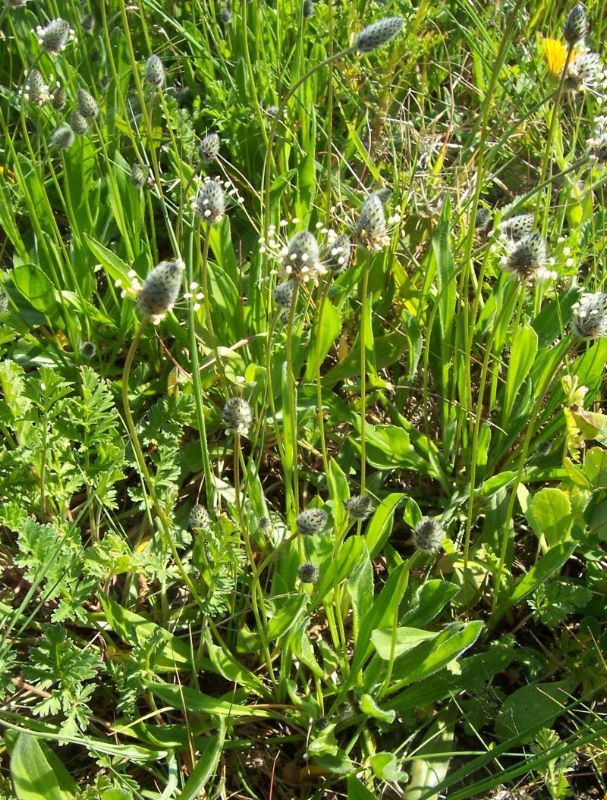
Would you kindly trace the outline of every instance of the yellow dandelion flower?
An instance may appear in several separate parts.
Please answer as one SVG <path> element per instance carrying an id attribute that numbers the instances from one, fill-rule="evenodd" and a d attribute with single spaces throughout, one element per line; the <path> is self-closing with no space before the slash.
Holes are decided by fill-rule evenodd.
<path id="1" fill-rule="evenodd" d="M 540 47 L 544 56 L 550 74 L 556 78 L 560 76 L 565 64 L 567 56 L 567 46 L 559 40 L 551 38 L 544 38 L 541 42 Z M 571 55 L 575 56 L 575 52 Z"/>

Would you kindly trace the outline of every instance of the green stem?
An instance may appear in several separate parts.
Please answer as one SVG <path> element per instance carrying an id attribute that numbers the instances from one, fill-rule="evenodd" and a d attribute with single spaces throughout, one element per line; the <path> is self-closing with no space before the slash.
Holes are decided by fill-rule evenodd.
<path id="1" fill-rule="evenodd" d="M 326 118 L 327 122 L 327 135 L 326 168 L 327 175 L 326 196 L 326 210 L 327 226 L 330 222 L 332 187 L 332 156 L 333 134 L 333 108 L 334 104 L 333 87 L 333 69 L 334 65 L 333 61 L 334 51 L 334 23 L 333 0 L 328 0 L 327 4 L 328 22 L 328 56 L 329 60 L 328 67 L 327 110 Z"/>
<path id="2" fill-rule="evenodd" d="M 210 225 L 206 224 L 203 246 L 202 261 L 202 274 L 203 290 L 204 296 L 203 300 L 205 312 L 205 322 L 211 341 L 211 345 L 215 359 L 216 366 L 225 390 L 227 393 L 229 384 L 220 357 L 217 340 L 212 319 L 211 308 L 209 274 L 209 249 Z"/>

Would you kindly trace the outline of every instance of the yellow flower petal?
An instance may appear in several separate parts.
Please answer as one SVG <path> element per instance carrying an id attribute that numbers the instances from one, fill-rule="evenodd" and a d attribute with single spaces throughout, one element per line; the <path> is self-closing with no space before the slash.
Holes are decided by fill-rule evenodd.
<path id="1" fill-rule="evenodd" d="M 555 78 L 560 76 L 566 61 L 567 53 L 567 46 L 560 41 L 552 38 L 544 38 L 540 45 L 542 51 L 550 74 Z"/>

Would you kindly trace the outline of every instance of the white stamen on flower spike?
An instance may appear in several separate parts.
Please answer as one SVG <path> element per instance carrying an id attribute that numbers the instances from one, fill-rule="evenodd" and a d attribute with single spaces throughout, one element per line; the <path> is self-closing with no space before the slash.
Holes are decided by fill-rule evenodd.
<path id="1" fill-rule="evenodd" d="M 149 56 L 146 62 L 144 73 L 144 78 L 147 83 L 157 88 L 162 86 L 165 81 L 165 70 L 161 60 L 157 55 L 153 54 Z"/>
<path id="2" fill-rule="evenodd" d="M 217 181 L 208 179 L 199 190 L 192 204 L 192 209 L 206 222 L 211 225 L 221 221 L 225 213 L 225 197 L 223 189 Z"/>
<path id="3" fill-rule="evenodd" d="M 59 18 L 51 21 L 44 27 L 40 26 L 36 28 L 36 32 L 39 42 L 45 51 L 52 55 L 56 55 L 65 49 L 72 35 L 72 31 L 68 22 Z"/>
<path id="4" fill-rule="evenodd" d="M 49 88 L 39 70 L 33 68 L 29 73 L 25 81 L 23 89 L 23 95 L 25 99 L 39 106 L 41 106 L 50 100 L 50 95 Z"/>
<path id="5" fill-rule="evenodd" d="M 337 235 L 334 231 L 329 231 L 327 235 L 327 243 L 326 247 L 328 252 L 324 259 L 324 262 L 328 269 L 335 274 L 340 273 L 348 267 L 351 258 L 352 246 L 350 239 L 346 234 Z"/>
<path id="6" fill-rule="evenodd" d="M 584 339 L 603 338 L 607 337 L 607 293 L 584 293 L 572 308 L 573 312 L 571 327 L 574 334 L 580 338 Z"/>
<path id="7" fill-rule="evenodd" d="M 596 123 L 595 136 L 587 140 L 588 155 L 593 162 L 600 166 L 607 164 L 607 117 L 599 115 L 596 119 Z"/>
<path id="8" fill-rule="evenodd" d="M 229 431 L 239 435 L 247 435 L 250 426 L 252 422 L 252 413 L 249 404 L 243 399 L 239 397 L 233 397 L 228 400 L 223 408 L 223 418 Z"/>
<path id="9" fill-rule="evenodd" d="M 534 232 L 516 241 L 510 241 L 507 246 L 507 251 L 500 263 L 500 268 L 510 273 L 517 279 L 522 281 L 534 278 L 537 271 L 546 267 L 547 253 L 546 243 L 539 233 Z"/>
<path id="10" fill-rule="evenodd" d="M 298 532 L 303 535 L 311 535 L 322 532 L 326 526 L 328 519 L 327 513 L 321 509 L 313 508 L 304 510 L 296 518 L 295 523 Z"/>
<path id="11" fill-rule="evenodd" d="M 318 243 L 314 235 L 306 230 L 294 235 L 289 242 L 283 262 L 285 273 L 289 276 L 303 282 L 317 280 L 319 275 L 326 271 L 320 260 L 320 251 Z"/>
<path id="12" fill-rule="evenodd" d="M 383 204 L 381 198 L 377 193 L 370 194 L 363 204 L 358 222 L 355 230 L 357 238 L 366 246 L 370 249 L 378 251 L 384 248 L 389 242 L 389 238 L 386 219 Z"/>
<path id="13" fill-rule="evenodd" d="M 567 69 L 564 86 L 567 91 L 575 93 L 587 91 L 600 95 L 604 93 L 607 86 L 607 73 L 599 55 L 593 52 L 588 51 L 574 56 Z"/>
<path id="14" fill-rule="evenodd" d="M 435 519 L 429 518 L 424 518 L 414 527 L 413 537 L 416 548 L 424 552 L 431 553 L 436 553 L 441 547 L 442 542 L 445 537 L 445 533 L 442 527 Z"/>

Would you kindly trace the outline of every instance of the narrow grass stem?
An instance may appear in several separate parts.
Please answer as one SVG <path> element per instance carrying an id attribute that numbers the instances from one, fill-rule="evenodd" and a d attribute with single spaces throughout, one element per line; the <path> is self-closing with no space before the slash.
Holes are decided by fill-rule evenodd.
<path id="1" fill-rule="evenodd" d="M 248 11 L 247 2 L 241 4 L 242 12 L 242 25 L 243 29 L 242 34 L 243 48 L 243 52 L 248 80 L 248 87 L 251 93 L 251 101 L 258 119 L 260 133 L 267 149 L 268 145 L 268 136 L 265 125 L 263 113 L 257 92 L 257 82 L 251 59 L 249 44 L 248 15 Z"/>
<path id="2" fill-rule="evenodd" d="M 562 71 L 558 88 L 552 109 L 550 125 L 542 159 L 540 170 L 539 184 L 543 184 L 545 180 L 558 118 L 560 105 L 569 66 L 574 52 L 574 48 L 573 44 L 569 44 L 564 65 Z M 544 213 L 544 221 L 546 221 L 549 213 L 550 195 L 548 194 L 546 206 Z M 538 198 L 538 214 L 541 201 L 541 194 Z"/>
<path id="3" fill-rule="evenodd" d="M 466 521 L 464 544 L 464 573 L 468 567 L 471 533 L 474 516 L 474 505 L 476 488 L 477 454 L 479 435 L 483 413 L 483 404 L 489 364 L 496 335 L 500 331 L 503 318 L 511 310 L 510 301 L 519 288 L 513 279 L 507 289 L 511 290 L 503 304 L 490 332 L 485 345 L 485 350 L 480 374 L 472 439 L 469 451 L 470 465 L 470 475 L 468 485 L 468 507 Z M 524 284 L 520 289 L 524 293 Z"/>
<path id="4" fill-rule="evenodd" d="M 234 487 L 236 511 L 247 556 L 252 572 L 251 603 L 269 677 L 274 685 L 276 681 L 267 636 L 267 626 L 263 596 L 263 592 L 259 582 L 259 577 L 256 571 L 255 559 L 250 540 L 247 523 L 243 511 L 240 477 L 241 435 L 236 431 L 234 435 L 233 464 Z M 260 609 L 260 599 L 263 612 Z"/>
<path id="5" fill-rule="evenodd" d="M 263 198 L 262 215 L 262 230 L 265 237 L 267 233 L 270 216 L 270 174 L 274 159 L 274 146 L 278 125 L 282 119 L 285 110 L 289 101 L 300 87 L 316 72 L 353 51 L 354 47 L 349 47 L 328 57 L 321 62 L 309 68 L 289 89 L 280 103 L 276 114 L 273 119 L 269 135 L 264 162 L 262 186 L 261 194 Z"/>
<path id="6" fill-rule="evenodd" d="M 521 484 L 526 461 L 530 445 L 545 398 L 556 374 L 560 369 L 562 362 L 572 343 L 571 337 L 566 337 L 560 344 L 558 356 L 555 360 L 555 365 L 546 375 L 539 389 L 536 400 L 531 413 L 523 442 L 520 449 L 515 478 L 510 488 L 510 496 L 502 536 L 499 561 L 496 572 L 492 603 L 491 618 L 489 622 L 489 629 L 492 629 L 502 595 L 501 581 L 505 565 L 510 535 L 510 525 L 513 518 L 514 510 L 518 489 Z"/>
<path id="7" fill-rule="evenodd" d="M 192 376 L 197 420 L 199 431 L 201 452 L 205 482 L 205 489 L 208 507 L 215 508 L 216 495 L 214 478 L 212 472 L 207 439 L 203 399 L 203 392 L 201 383 L 197 336 L 196 331 L 196 314 L 194 308 L 194 293 L 192 288 L 194 268 L 194 231 L 191 229 L 189 240 L 189 254 L 187 268 L 189 298 L 188 299 L 188 322 L 190 338 L 190 354 L 192 366 Z M 204 248 L 203 253 L 208 253 L 209 228 L 206 229 L 205 234 Z"/>
<path id="8" fill-rule="evenodd" d="M 293 355 L 293 338 L 295 313 L 299 291 L 299 286 L 295 282 L 289 313 L 286 336 L 286 360 L 288 407 L 286 420 L 283 417 L 283 426 L 290 426 L 290 434 L 292 451 L 290 459 L 290 481 L 292 486 L 291 507 L 287 509 L 288 519 L 290 525 L 294 524 L 294 518 L 299 512 L 299 485 L 298 462 L 298 431 L 297 408 L 297 394 L 296 379 Z M 290 438 L 285 434 L 285 439 Z"/>
<path id="9" fill-rule="evenodd" d="M 398 626 L 400 607 L 396 602 L 392 622 L 390 648 L 390 652 L 385 676 L 378 694 L 378 698 L 382 698 L 387 693 L 390 688 L 396 654 L 396 649 L 398 634 Z M 405 571 L 406 575 L 409 575 L 413 569 L 417 567 L 424 554 L 421 550 L 416 550 L 407 561 Z"/>
<path id="10" fill-rule="evenodd" d="M 154 511 L 160 523 L 161 529 L 164 535 L 165 543 L 169 548 L 182 579 L 188 588 L 196 602 L 200 605 L 201 601 L 199 594 L 186 571 L 170 532 L 170 523 L 158 499 L 154 483 L 147 467 L 131 411 L 128 390 L 130 374 L 134 358 L 143 334 L 149 321 L 149 317 L 144 317 L 137 330 L 127 353 L 122 376 L 122 401 L 126 425 L 142 478 L 147 487 Z"/>
<path id="11" fill-rule="evenodd" d="M 209 272 L 209 261 L 210 225 L 206 224 L 203 241 L 202 258 L 202 272 L 203 292 L 204 296 L 203 300 L 205 313 L 205 321 L 208 332 L 211 339 L 211 345 L 215 358 L 215 362 L 222 382 L 225 390 L 227 391 L 228 383 L 222 361 L 220 356 L 218 343 L 212 318 L 211 307 Z"/>
<path id="12" fill-rule="evenodd" d="M 326 115 L 327 127 L 326 160 L 326 217 L 327 227 L 330 224 L 332 191 L 332 160 L 333 156 L 332 152 L 333 142 L 333 116 L 334 98 L 333 75 L 334 63 L 333 59 L 334 53 L 334 17 L 333 0 L 327 0 L 328 28 L 328 73 L 327 96 L 327 111 Z"/>
<path id="13" fill-rule="evenodd" d="M 366 257 L 362 276 L 361 297 L 362 313 L 360 335 L 360 393 L 361 399 L 360 406 L 361 434 L 360 445 L 361 449 L 360 466 L 360 493 L 364 494 L 366 487 L 366 407 L 367 399 L 366 395 L 367 387 L 366 383 L 367 363 L 366 338 L 367 326 L 371 324 L 368 306 L 368 283 L 372 257 L 369 251 Z"/>
<path id="14" fill-rule="evenodd" d="M 498 79 L 508 48 L 516 30 L 515 22 L 524 0 L 516 0 L 506 22 L 505 29 L 491 74 L 483 103 L 480 127 L 480 136 L 477 151 L 476 177 L 474 195 L 470 216 L 468 235 L 466 239 L 463 260 L 462 280 L 460 287 L 460 298 L 463 305 L 464 321 L 463 327 L 464 333 L 464 366 L 467 374 L 466 387 L 466 396 L 462 398 L 465 408 L 471 408 L 471 381 L 470 377 L 471 367 L 470 357 L 478 307 L 478 296 L 481 292 L 477 292 L 470 317 L 468 311 L 468 290 L 472 268 L 472 254 L 474 239 L 474 224 L 484 183 L 485 148 L 489 132 L 489 120 Z"/>
<path id="15" fill-rule="evenodd" d="M 317 327 L 315 360 L 316 370 L 316 388 L 317 420 L 325 475 L 328 475 L 329 464 L 325 432 L 321 373 L 321 356 L 320 351 L 324 309 L 330 284 L 327 280 L 322 286 L 317 315 Z"/>

